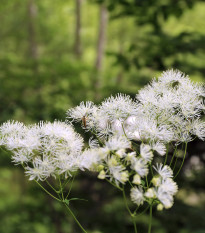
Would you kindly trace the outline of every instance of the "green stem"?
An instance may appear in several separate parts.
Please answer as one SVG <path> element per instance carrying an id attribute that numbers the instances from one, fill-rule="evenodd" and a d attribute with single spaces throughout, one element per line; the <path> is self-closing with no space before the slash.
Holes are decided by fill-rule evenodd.
<path id="1" fill-rule="evenodd" d="M 65 199 L 67 199 L 67 198 L 69 195 L 71 191 L 75 177 L 75 174 L 74 174 L 70 187 Z"/>
<path id="2" fill-rule="evenodd" d="M 94 131 L 91 131 L 91 134 L 92 132 L 100 143 L 102 146 L 103 144 L 103 142 L 101 140 Z"/>
<path id="3" fill-rule="evenodd" d="M 136 224 L 135 217 L 131 211 L 128 205 L 126 196 L 124 188 L 122 189 L 124 202 L 127 209 L 132 219 L 135 231 L 135 233 L 137 233 L 137 228 Z"/>
<path id="4" fill-rule="evenodd" d="M 75 221 L 84 233 L 88 233 L 86 231 L 82 226 L 74 214 L 71 210 L 68 205 L 65 201 L 63 193 L 63 191 L 61 181 L 59 176 L 60 189 L 61 191 L 60 190 L 62 197 L 61 203 L 62 201 L 63 203 L 67 209 L 74 219 Z M 73 179 L 74 181 L 74 178 Z M 59 196 L 60 198 L 60 195 Z"/>
<path id="5" fill-rule="evenodd" d="M 134 217 L 132 217 L 134 227 L 135 231 L 135 233 L 137 233 L 137 229 L 136 222 Z"/>
<path id="6" fill-rule="evenodd" d="M 60 190 L 61 195 L 63 202 L 64 200 L 64 198 L 62 186 L 60 176 L 57 178 L 59 178 Z"/>
<path id="7" fill-rule="evenodd" d="M 154 175 L 151 162 L 149 164 L 152 176 L 153 178 Z"/>
<path id="8" fill-rule="evenodd" d="M 148 210 L 149 206 L 147 206 L 142 212 L 135 216 L 137 216 L 138 217 L 142 215 Z"/>
<path id="9" fill-rule="evenodd" d="M 169 149 L 169 143 L 167 146 L 166 156 L 165 158 L 164 165 L 165 165 L 167 161 Z"/>
<path id="10" fill-rule="evenodd" d="M 128 182 L 132 188 L 133 188 L 133 187 L 132 183 L 128 180 Z"/>
<path id="11" fill-rule="evenodd" d="M 171 168 L 172 163 L 177 151 L 177 147 L 176 145 L 173 156 L 172 157 L 171 161 L 169 165 Z"/>
<path id="12" fill-rule="evenodd" d="M 53 190 L 54 191 L 57 193 L 57 191 L 46 179 L 46 182 Z"/>
<path id="13" fill-rule="evenodd" d="M 149 222 L 149 226 L 148 233 L 151 233 L 152 221 L 152 205 L 150 205 L 150 213 Z"/>
<path id="14" fill-rule="evenodd" d="M 107 179 L 105 179 L 105 180 L 118 189 L 122 191 L 124 190 L 118 186 L 114 184 L 110 181 Z"/>
<path id="15" fill-rule="evenodd" d="M 183 160 L 180 167 L 178 171 L 174 177 L 174 179 L 177 177 L 181 170 L 185 160 L 187 149 L 187 143 L 185 143 L 185 150 L 183 158 Z"/>
<path id="16" fill-rule="evenodd" d="M 149 184 L 147 176 L 146 175 L 146 180 L 147 188 L 149 188 Z"/>
<path id="17" fill-rule="evenodd" d="M 71 179 L 73 177 L 69 177 L 67 180 L 66 179 L 62 185 L 63 190 L 64 189 Z"/>
<path id="18" fill-rule="evenodd" d="M 128 205 L 125 192 L 124 189 L 124 187 L 122 190 L 123 194 L 124 202 L 127 209 L 130 215 L 133 216 L 133 215 Z"/>
<path id="19" fill-rule="evenodd" d="M 46 190 L 38 181 L 34 180 L 43 190 L 53 198 L 60 202 L 61 202 L 61 200 L 52 195 L 49 191 Z"/>
<path id="20" fill-rule="evenodd" d="M 87 232 L 80 223 L 74 214 L 65 202 L 64 203 L 64 204 L 67 209 L 74 219 L 78 225 L 84 233 L 88 233 Z"/>

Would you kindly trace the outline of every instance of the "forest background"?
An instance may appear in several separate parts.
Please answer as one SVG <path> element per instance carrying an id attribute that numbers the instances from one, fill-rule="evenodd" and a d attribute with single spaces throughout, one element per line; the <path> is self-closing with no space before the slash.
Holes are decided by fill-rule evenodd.
<path id="1" fill-rule="evenodd" d="M 205 76 L 205 2 L 197 0 L 106 0 L 99 1 L 84 0 L 1 0 L 0 9 L 0 123 L 12 119 L 29 123 L 35 123 L 41 120 L 52 121 L 56 119 L 65 120 L 67 109 L 76 105 L 85 100 L 91 100 L 98 103 L 106 97 L 120 92 L 128 94 L 134 98 L 138 90 L 163 71 L 172 68 L 181 70 L 190 76 L 193 81 L 204 82 Z M 10 160 L 10 155 L 0 151 L 0 233 L 79 233 L 72 219 L 68 216 L 60 205 L 51 199 L 32 182 L 25 177 L 22 168 L 14 167 Z M 205 143 L 195 140 L 189 144 L 187 156 L 184 168 L 179 177 L 179 191 L 173 208 L 166 211 L 154 213 L 153 226 L 153 233 L 205 233 L 205 184 L 204 179 Z M 108 184 L 96 179 L 95 174 L 86 176 L 79 173 L 73 189 L 73 197 L 86 198 L 89 202 L 71 202 L 72 208 L 85 227 L 92 233 L 132 233 L 132 224 L 128 217 L 120 194 Z M 148 220 L 147 214 L 138 217 L 139 232 L 146 232 Z"/>

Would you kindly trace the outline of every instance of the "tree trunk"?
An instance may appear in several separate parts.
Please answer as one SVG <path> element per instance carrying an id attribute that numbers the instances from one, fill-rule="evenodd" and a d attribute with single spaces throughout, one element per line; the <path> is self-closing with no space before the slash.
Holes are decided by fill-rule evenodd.
<path id="1" fill-rule="evenodd" d="M 29 49 L 29 57 L 30 57 L 35 60 L 38 58 L 38 49 L 36 39 L 35 21 L 37 16 L 37 7 L 35 3 L 35 0 L 29 0 L 28 3 L 28 32 L 29 46 L 28 51 Z"/>
<path id="2" fill-rule="evenodd" d="M 96 98 L 98 99 L 100 98 L 99 93 L 99 89 L 102 83 L 101 76 L 101 74 L 103 66 L 103 59 L 105 50 L 106 38 L 106 32 L 108 19 L 108 15 L 106 7 L 103 5 L 101 5 L 100 8 L 100 14 L 99 25 L 99 29 L 97 45 L 97 54 L 95 63 L 96 77 L 95 85 L 96 91 Z"/>
<path id="3" fill-rule="evenodd" d="M 75 56 L 79 59 L 81 58 L 82 54 L 81 36 L 81 12 L 82 0 L 74 0 L 76 5 L 76 11 L 75 15 L 76 19 L 75 34 L 74 50 Z"/>

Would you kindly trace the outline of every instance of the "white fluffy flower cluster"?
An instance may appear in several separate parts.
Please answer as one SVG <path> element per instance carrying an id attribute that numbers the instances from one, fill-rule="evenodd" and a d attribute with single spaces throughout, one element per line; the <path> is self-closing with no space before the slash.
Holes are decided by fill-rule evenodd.
<path id="1" fill-rule="evenodd" d="M 90 141 L 90 148 L 85 150 L 81 156 L 81 168 L 99 172 L 98 178 L 103 179 L 109 179 L 110 182 L 120 187 L 128 183 L 132 183 L 131 194 L 132 201 L 138 205 L 144 204 L 144 200 L 149 203 L 158 203 L 158 209 L 169 208 L 173 205 L 173 197 L 177 191 L 177 186 L 173 179 L 173 173 L 171 168 L 166 165 L 158 164 L 155 169 L 159 175 L 153 177 L 150 171 L 153 163 L 154 153 L 164 156 L 168 150 L 166 148 L 169 143 L 175 144 L 186 143 L 197 137 L 203 140 L 205 137 L 205 124 L 200 118 L 205 109 L 204 101 L 205 91 L 203 85 L 194 83 L 182 73 L 178 71 L 169 70 L 163 73 L 158 80 L 154 79 L 151 83 L 139 91 L 135 100 L 124 94 L 119 94 L 115 97 L 112 96 L 104 101 L 98 106 L 91 102 L 82 103 L 78 106 L 67 111 L 68 119 L 77 122 L 82 122 L 83 127 L 86 131 L 90 131 L 97 140 Z"/>
<path id="2" fill-rule="evenodd" d="M 44 180 L 51 176 L 55 177 L 57 175 L 64 174 L 65 176 L 70 175 L 72 171 L 76 170 L 79 166 L 79 159 L 83 145 L 83 141 L 82 137 L 75 132 L 72 126 L 60 121 L 55 121 L 54 123 L 46 122 L 42 122 L 37 125 L 32 125 L 26 126 L 22 123 L 11 121 L 3 124 L 0 128 L 1 141 L 1 145 L 5 146 L 9 150 L 13 152 L 12 158 L 14 163 L 23 165 L 25 169 L 25 173 L 30 176 L 30 180 L 36 179 L 37 180 Z"/>
<path id="3" fill-rule="evenodd" d="M 145 187 L 141 185 L 136 186 L 131 189 L 131 199 L 135 204 L 140 205 L 144 203 L 145 200 L 149 203 L 154 203 L 154 202 L 158 203 L 158 209 L 160 209 L 161 210 L 164 206 L 167 210 L 167 208 L 171 208 L 173 204 L 173 196 L 177 193 L 178 189 L 176 182 L 173 181 L 172 176 L 173 178 L 173 173 L 170 167 L 166 165 L 164 167 L 163 164 L 157 164 L 156 168 L 155 169 L 158 174 L 158 175 L 153 177 L 152 181 L 153 187 L 147 186 L 149 187 Z"/>
<path id="4" fill-rule="evenodd" d="M 144 88 L 140 90 L 136 96 L 136 100 L 134 101 L 128 96 L 119 93 L 116 97 L 111 97 L 107 99 L 100 105 L 96 106 L 91 102 L 82 103 L 78 106 L 69 110 L 68 112 L 68 118 L 78 122 L 82 121 L 84 127 L 87 131 L 91 131 L 98 135 L 99 137 L 104 139 L 111 135 L 126 135 L 129 139 L 151 143 L 168 143 L 172 141 L 179 143 L 191 141 L 196 136 L 203 140 L 205 137 L 205 123 L 199 119 L 201 114 L 205 109 L 204 101 L 205 93 L 203 85 L 194 83 L 182 73 L 178 71 L 169 70 L 162 75 L 158 80 L 154 79 L 151 83 Z"/>
<path id="5" fill-rule="evenodd" d="M 205 93 L 204 85 L 194 83 L 182 73 L 178 71 L 169 70 L 169 71 L 163 73 L 161 77 L 157 80 L 153 80 L 151 84 L 140 90 L 136 97 L 139 102 L 140 107 L 139 108 L 145 117 L 147 122 L 146 130 L 142 130 L 138 127 L 135 128 L 142 138 L 147 139 L 152 135 L 154 139 L 158 139 L 167 142 L 171 141 L 182 142 L 189 142 L 196 136 L 203 140 L 205 137 L 205 123 L 200 120 L 200 115 L 205 109 L 204 101 Z M 136 121 L 140 122 L 138 116 Z"/>
<path id="6" fill-rule="evenodd" d="M 51 176 L 55 177 L 62 174 L 66 177 L 71 175 L 77 169 L 94 171 L 99 173 L 98 178 L 107 180 L 120 189 L 128 183 L 131 187 L 131 200 L 138 205 L 142 205 L 146 201 L 149 205 L 158 204 L 158 209 L 169 208 L 173 205 L 173 198 L 177 191 L 177 185 L 173 180 L 173 173 L 172 168 L 166 165 L 167 157 L 166 158 L 164 164 L 157 164 L 153 167 L 158 174 L 154 176 L 152 167 L 156 162 L 154 154 L 162 156 L 168 153 L 167 148 L 168 144 L 177 145 L 181 143 L 186 143 L 197 137 L 201 139 L 205 139 L 205 122 L 201 120 L 201 116 L 204 112 L 205 108 L 204 101 L 205 93 L 203 85 L 194 83 L 182 73 L 178 71 L 169 70 L 163 73 L 159 80 L 154 79 L 151 83 L 139 91 L 134 101 L 129 96 L 122 94 L 108 98 L 98 106 L 91 102 L 83 102 L 78 106 L 67 111 L 68 119 L 72 122 L 81 122 L 84 129 L 92 133 L 92 137 L 89 141 L 89 147 L 83 150 L 83 140 L 81 136 L 75 132 L 73 126 L 64 122 L 56 121 L 54 123 L 42 122 L 37 125 L 31 125 L 27 126 L 18 122 L 8 122 L 3 124 L 0 128 L 0 144 L 13 152 L 12 158 L 15 163 L 23 165 L 30 179 L 44 180 Z"/>

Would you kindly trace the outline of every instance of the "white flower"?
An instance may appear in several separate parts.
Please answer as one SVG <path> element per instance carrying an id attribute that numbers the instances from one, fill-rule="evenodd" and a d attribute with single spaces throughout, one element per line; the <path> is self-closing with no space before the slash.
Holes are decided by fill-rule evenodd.
<path id="1" fill-rule="evenodd" d="M 160 185 L 162 181 L 162 177 L 158 176 L 154 176 L 151 181 L 153 184 L 153 185 L 157 187 L 160 186 Z"/>
<path id="2" fill-rule="evenodd" d="M 106 147 L 110 150 L 114 151 L 115 150 L 126 149 L 131 147 L 131 142 L 124 136 L 112 136 L 114 137 L 110 137 L 107 142 L 105 142 Z"/>
<path id="3" fill-rule="evenodd" d="M 91 138 L 89 140 L 89 147 L 92 149 L 101 147 L 99 145 L 99 144 L 98 140 Z"/>
<path id="4" fill-rule="evenodd" d="M 141 158 L 132 158 L 131 163 L 131 168 L 135 170 L 141 177 L 143 177 L 149 174 L 147 173 L 149 172 L 147 164 L 145 160 Z"/>
<path id="5" fill-rule="evenodd" d="M 156 164 L 156 166 L 153 166 L 157 173 L 164 179 L 170 178 L 173 177 L 173 172 L 171 168 L 167 165 L 163 165 L 161 162 L 160 164 Z"/>
<path id="6" fill-rule="evenodd" d="M 108 167 L 110 168 L 114 167 L 118 165 L 118 162 L 115 156 L 112 156 L 106 160 L 107 162 Z"/>
<path id="7" fill-rule="evenodd" d="M 171 208 L 173 205 L 174 201 L 173 196 L 165 192 L 162 192 L 162 190 L 158 190 L 157 193 L 157 197 L 159 200 L 163 205 L 166 209 Z"/>
<path id="8" fill-rule="evenodd" d="M 130 161 L 135 157 L 136 157 L 136 152 L 131 152 L 127 154 L 126 155 L 125 160 L 129 162 Z"/>
<path id="9" fill-rule="evenodd" d="M 141 137 L 139 131 L 135 130 L 137 131 L 135 131 L 131 134 L 129 134 L 131 138 L 137 141 L 140 141 L 141 139 Z"/>
<path id="10" fill-rule="evenodd" d="M 161 192 L 165 192 L 171 194 L 169 195 L 174 195 L 176 194 L 178 190 L 178 186 L 177 186 L 176 182 L 175 182 L 170 178 L 166 178 L 168 179 L 163 180 L 161 186 L 160 184 L 159 189 Z"/>
<path id="11" fill-rule="evenodd" d="M 109 166 L 110 178 L 112 180 L 114 179 L 116 184 L 119 185 L 119 182 L 123 184 L 125 184 L 125 182 L 127 182 L 129 178 L 129 174 L 128 171 L 126 171 L 124 166 L 120 165 L 115 165 L 117 166 L 112 165 L 114 166 Z"/>
<path id="12" fill-rule="evenodd" d="M 88 149 L 83 152 L 80 159 L 80 168 L 83 169 L 85 168 L 92 171 L 96 171 L 97 170 L 97 166 L 101 164 L 103 160 L 107 155 L 108 151 L 104 150 L 103 150 L 100 148 L 96 148 L 92 149 Z"/>
<path id="13" fill-rule="evenodd" d="M 118 134 L 119 135 L 123 135 L 124 133 L 123 124 L 123 120 L 121 119 L 116 119 L 118 120 L 114 120 L 111 125 L 111 127 L 113 132 Z"/>
<path id="14" fill-rule="evenodd" d="M 205 139 L 205 122 L 203 121 L 199 121 L 201 120 L 197 119 L 193 121 L 192 124 L 192 131 L 190 131 L 200 139 L 203 140 Z"/>
<path id="15" fill-rule="evenodd" d="M 54 155 L 61 153 L 69 153 L 67 154 L 73 153 L 77 153 L 77 154 L 81 152 L 83 145 L 83 139 L 80 135 L 75 132 L 72 126 L 60 121 L 56 121 L 52 123 L 48 122 L 45 123 L 41 122 L 40 126 L 40 130 L 42 146 L 44 152 L 53 154 Z"/>
<path id="16" fill-rule="evenodd" d="M 179 84 L 177 83 L 184 84 L 185 81 L 187 81 L 188 77 L 187 77 L 181 72 L 180 71 L 171 69 L 171 70 L 164 71 L 160 77 L 159 78 L 159 82 L 162 83 L 167 84 L 169 85 L 174 83 Z"/>
<path id="17" fill-rule="evenodd" d="M 54 176 L 60 174 L 65 173 L 65 176 L 75 169 L 79 168 L 79 157 L 82 150 L 83 144 L 83 140 L 81 136 L 75 132 L 72 126 L 60 121 L 56 121 L 52 123 L 48 122 L 41 122 L 37 125 L 30 125 L 27 127 L 21 123 L 17 122 L 9 122 L 2 125 L 0 130 L 3 134 L 5 139 L 4 144 L 8 149 L 13 151 L 12 159 L 14 163 L 19 164 L 24 164 L 26 167 L 26 174 L 30 175 L 30 179 L 44 180 L 51 175 Z"/>
<path id="18" fill-rule="evenodd" d="M 132 101 L 130 97 L 123 94 L 119 94 L 115 97 L 111 96 L 103 102 L 102 103 L 100 107 L 100 110 L 103 114 L 104 115 L 108 116 L 109 120 L 112 122 L 118 119 L 124 119 L 131 115 L 137 111 L 137 105 L 136 103 Z"/>
<path id="19" fill-rule="evenodd" d="M 140 146 L 140 154 L 143 159 L 147 162 L 151 162 L 153 158 L 153 152 L 152 154 L 151 148 L 150 146 L 142 143 Z"/>
<path id="20" fill-rule="evenodd" d="M 162 74 L 158 81 L 155 79 L 148 85 L 139 91 L 139 93 L 136 97 L 139 102 L 138 111 L 142 112 L 145 117 L 142 122 L 142 117 L 136 118 L 140 123 L 140 127 L 134 131 L 139 132 L 140 138 L 153 141 L 160 141 L 164 143 L 171 142 L 169 141 L 187 142 L 192 140 L 191 134 L 195 134 L 201 138 L 203 138 L 203 126 L 199 124 L 198 126 L 191 128 L 189 122 L 190 120 L 197 119 L 200 117 L 202 111 L 204 111 L 205 107 L 202 97 L 205 97 L 205 91 L 203 85 L 194 83 L 186 76 L 181 72 L 172 70 L 168 70 Z M 146 123 L 146 116 L 148 120 Z"/>
<path id="21" fill-rule="evenodd" d="M 72 120 L 79 122 L 77 121 L 82 121 L 85 116 L 85 120 L 84 118 L 85 121 L 87 116 L 88 117 L 96 108 L 96 107 L 93 102 L 89 101 L 85 102 L 81 102 L 80 105 L 74 108 L 69 109 L 67 112 L 68 118 L 74 119 Z"/>
<path id="22" fill-rule="evenodd" d="M 139 205 L 143 204 L 144 200 L 143 191 L 141 187 L 135 187 L 131 189 L 131 194 L 130 192 L 131 199 L 135 204 Z"/>
<path id="23" fill-rule="evenodd" d="M 120 149 L 116 151 L 115 154 L 120 158 L 122 158 L 126 156 L 126 154 L 125 149 Z"/>
<path id="24" fill-rule="evenodd" d="M 16 121 L 9 121 L 7 122 L 2 124 L 0 128 L 0 134 L 5 136 L 15 134 L 22 134 L 22 131 L 23 133 L 25 129 L 25 125 L 23 123 Z"/>
<path id="25" fill-rule="evenodd" d="M 162 156 L 166 154 L 166 148 L 164 144 L 160 142 L 155 142 L 157 143 L 152 144 L 152 149 L 158 153 L 158 154 Z"/>
<path id="26" fill-rule="evenodd" d="M 81 165 L 80 156 L 75 154 L 76 155 L 71 154 L 71 155 L 68 156 L 68 155 L 64 157 L 62 155 L 62 157 L 57 159 L 58 163 L 57 166 L 59 174 L 64 174 L 65 178 L 69 177 L 67 176 L 72 176 L 72 172 L 76 171 L 79 168 L 81 168 Z"/>
<path id="27" fill-rule="evenodd" d="M 51 174 L 51 173 L 50 169 L 46 170 L 44 166 L 42 166 L 42 160 L 38 159 L 35 159 L 32 163 L 33 167 L 28 167 L 30 166 L 25 167 L 25 174 L 29 176 L 30 176 L 29 180 L 34 180 L 34 179 L 38 181 L 39 180 L 43 181 L 48 178 Z"/>
<path id="28" fill-rule="evenodd" d="M 156 195 L 159 200 L 164 206 L 166 208 L 171 208 L 173 204 L 173 195 L 175 195 L 177 193 L 178 189 L 177 185 L 171 178 L 167 178 L 163 180 L 160 186 L 156 189 Z"/>
<path id="29" fill-rule="evenodd" d="M 12 157 L 12 161 L 16 164 L 23 164 L 28 162 L 32 159 L 31 158 L 30 154 L 26 153 L 28 152 L 23 149 L 21 149 L 17 151 L 14 151 Z"/>

